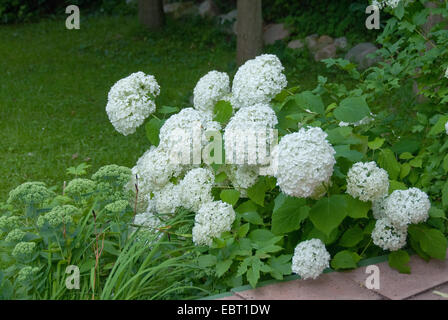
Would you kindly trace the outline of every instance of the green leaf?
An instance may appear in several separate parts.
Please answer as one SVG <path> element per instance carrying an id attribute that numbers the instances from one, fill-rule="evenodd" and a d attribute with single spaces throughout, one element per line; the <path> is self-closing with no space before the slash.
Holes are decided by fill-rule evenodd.
<path id="1" fill-rule="evenodd" d="M 228 178 L 226 173 L 225 172 L 221 172 L 215 176 L 215 183 L 219 183 L 223 182 Z"/>
<path id="2" fill-rule="evenodd" d="M 391 180 L 396 180 L 398 177 L 400 173 L 401 169 L 401 167 L 397 160 L 393 151 L 389 149 L 382 149 L 379 155 L 378 162 L 379 166 L 387 171 Z"/>
<path id="3" fill-rule="evenodd" d="M 356 226 L 351 228 L 344 232 L 338 244 L 344 247 L 352 247 L 356 246 L 359 242 L 363 240 L 364 236 L 364 232 L 363 231 L 359 226 Z"/>
<path id="4" fill-rule="evenodd" d="M 321 199 L 317 201 L 310 211 L 309 215 L 311 220 L 315 227 L 321 231 L 328 236 L 329 236 L 332 231 L 337 228 L 347 215 L 347 202 L 345 197 L 341 195 L 332 195 L 330 198 L 326 197 Z"/>
<path id="5" fill-rule="evenodd" d="M 427 254 L 431 257 L 442 260 L 445 260 L 446 256 L 447 246 L 447 240 L 443 233 L 437 229 L 433 229 L 421 224 L 417 225 L 409 225 L 408 230 L 409 235 L 419 243 L 421 250 Z"/>
<path id="6" fill-rule="evenodd" d="M 249 239 L 255 242 L 266 242 L 274 238 L 275 237 L 273 233 L 268 230 L 264 229 L 256 229 L 249 234 Z"/>
<path id="7" fill-rule="evenodd" d="M 352 269 L 357 267 L 357 263 L 359 262 L 360 258 L 360 257 L 357 253 L 346 250 L 345 250 L 338 252 L 331 261 L 331 266 L 332 268 L 337 270 L 342 269 Z"/>
<path id="8" fill-rule="evenodd" d="M 349 145 L 338 145 L 333 147 L 336 152 L 335 157 L 336 159 L 342 157 L 347 159 L 353 162 L 358 162 L 362 160 L 363 156 L 363 154 L 356 150 L 351 150 Z"/>
<path id="9" fill-rule="evenodd" d="M 264 225 L 263 219 L 261 217 L 256 211 L 249 211 L 241 214 L 241 217 L 246 221 L 251 223 L 255 225 Z"/>
<path id="10" fill-rule="evenodd" d="M 146 131 L 146 135 L 151 144 L 155 146 L 158 146 L 159 142 L 159 133 L 161 128 L 164 122 L 160 120 L 155 118 L 151 118 L 147 123 L 145 127 Z"/>
<path id="11" fill-rule="evenodd" d="M 411 171 L 411 167 L 409 163 L 405 163 L 401 165 L 400 178 L 402 179 L 406 177 L 410 172 Z"/>
<path id="12" fill-rule="evenodd" d="M 445 131 L 445 124 L 448 120 L 448 116 L 444 115 L 442 116 L 440 116 L 437 121 L 434 125 L 430 130 L 428 134 L 431 135 L 436 135 Z"/>
<path id="13" fill-rule="evenodd" d="M 296 95 L 295 94 L 295 99 L 299 107 L 300 107 L 304 110 L 308 110 L 315 113 L 324 114 L 325 110 L 325 107 L 321 97 L 317 95 L 315 95 L 310 91 L 304 91 Z"/>
<path id="14" fill-rule="evenodd" d="M 341 101 L 338 107 L 334 111 L 333 113 L 336 119 L 344 122 L 353 123 L 361 120 L 365 117 L 370 115 L 370 110 L 364 98 L 360 97 L 350 97 Z"/>
<path id="15" fill-rule="evenodd" d="M 248 268 L 246 275 L 248 281 L 250 285 L 254 288 L 256 287 L 256 283 L 257 284 L 260 277 L 260 272 L 259 268 L 250 267 L 252 268 Z"/>
<path id="16" fill-rule="evenodd" d="M 247 234 L 250 228 L 250 224 L 248 223 L 241 225 L 238 230 L 237 232 L 237 236 L 240 238 L 244 238 Z"/>
<path id="17" fill-rule="evenodd" d="M 356 219 L 359 218 L 367 218 L 368 216 L 368 211 L 369 211 L 371 207 L 371 203 L 369 202 L 364 202 L 358 199 L 356 199 L 348 195 L 342 195 L 345 197 L 347 204 L 347 212 L 348 216 L 349 216 Z"/>
<path id="18" fill-rule="evenodd" d="M 296 198 L 288 196 L 282 193 L 280 193 L 276 198 L 274 207 L 272 215 L 272 232 L 278 235 L 287 233 L 299 229 L 301 222 L 307 218 L 309 213 L 309 208 L 306 204 L 306 200 L 304 199 Z"/>
<path id="19" fill-rule="evenodd" d="M 287 275 L 291 274 L 291 259 L 292 255 L 281 255 L 277 257 L 273 257 L 269 258 L 268 263 L 272 270 L 270 273 L 272 277 L 278 280 L 282 280 L 284 275 Z"/>
<path id="20" fill-rule="evenodd" d="M 254 202 L 259 205 L 264 206 L 264 201 L 266 190 L 267 192 L 266 184 L 263 178 L 260 178 L 255 185 L 247 189 L 247 194 L 249 198 L 250 199 Z"/>
<path id="21" fill-rule="evenodd" d="M 432 205 L 429 211 L 429 216 L 433 218 L 439 218 L 446 219 L 446 217 L 445 212 L 441 209 L 438 208 Z"/>
<path id="22" fill-rule="evenodd" d="M 448 207 L 448 182 L 447 180 L 442 188 L 442 203 L 443 207 Z"/>
<path id="23" fill-rule="evenodd" d="M 198 257 L 198 263 L 199 267 L 204 268 L 210 267 L 216 265 L 217 260 L 216 256 L 210 255 L 202 255 Z"/>
<path id="24" fill-rule="evenodd" d="M 396 190 L 406 190 L 407 188 L 407 186 L 403 183 L 398 181 L 392 180 L 390 180 L 389 183 L 389 193 L 391 193 Z"/>
<path id="25" fill-rule="evenodd" d="M 411 269 L 409 265 L 408 264 L 410 260 L 409 254 L 405 251 L 403 250 L 400 250 L 392 252 L 388 255 L 388 258 L 389 266 L 397 270 L 401 273 L 409 274 L 411 273 Z"/>
<path id="26" fill-rule="evenodd" d="M 177 113 L 179 110 L 179 108 L 170 106 L 163 106 L 157 111 L 161 114 L 166 114 Z"/>
<path id="27" fill-rule="evenodd" d="M 220 277 L 225 273 L 227 272 L 231 265 L 233 261 L 232 259 L 226 259 L 228 260 L 219 261 L 216 265 L 216 274 L 219 278 Z"/>
<path id="28" fill-rule="evenodd" d="M 244 202 L 235 209 L 235 212 L 241 214 L 245 212 L 257 211 L 257 207 L 255 203 L 251 200 L 248 200 Z"/>
<path id="29" fill-rule="evenodd" d="M 377 137 L 372 141 L 368 142 L 368 147 L 372 150 L 376 150 L 380 148 L 384 144 L 385 140 L 385 139 Z"/>
<path id="30" fill-rule="evenodd" d="M 227 101 L 222 100 L 217 102 L 214 108 L 214 120 L 221 123 L 227 123 L 231 117 L 233 112 L 233 109 L 231 103 Z"/>
<path id="31" fill-rule="evenodd" d="M 236 204 L 240 196 L 240 192 L 236 190 L 232 189 L 221 190 L 220 196 L 221 200 L 233 206 Z"/>

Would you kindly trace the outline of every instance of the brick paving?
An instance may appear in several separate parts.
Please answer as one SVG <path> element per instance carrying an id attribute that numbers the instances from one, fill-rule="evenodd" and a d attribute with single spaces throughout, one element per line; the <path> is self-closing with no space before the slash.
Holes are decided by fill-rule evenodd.
<path id="1" fill-rule="evenodd" d="M 390 268 L 387 261 L 375 264 L 379 269 L 380 289 L 367 289 L 364 283 L 370 274 L 366 273 L 366 266 L 347 272 L 332 272 L 323 274 L 315 280 L 296 280 L 279 282 L 252 289 L 240 290 L 236 288 L 227 296 L 220 298 L 222 300 L 402 300 L 406 299 L 415 300 L 448 300 L 447 298 L 433 291 L 448 294 L 448 259 L 444 261 L 432 259 L 426 262 L 414 254 L 410 259 L 411 274 L 402 274 L 395 270 Z"/>

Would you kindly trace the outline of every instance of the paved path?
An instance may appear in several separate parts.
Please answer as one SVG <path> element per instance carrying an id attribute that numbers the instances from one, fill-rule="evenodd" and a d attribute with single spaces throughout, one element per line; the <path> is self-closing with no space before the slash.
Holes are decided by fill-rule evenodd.
<path id="1" fill-rule="evenodd" d="M 235 289 L 220 300 L 325 300 L 356 299 L 381 300 L 385 299 L 400 300 L 408 299 L 415 300 L 448 300 L 442 293 L 448 294 L 448 259 L 444 261 L 432 259 L 428 263 L 414 254 L 410 260 L 411 274 L 402 274 L 395 270 L 390 268 L 387 261 L 375 264 L 379 269 L 380 289 L 367 289 L 365 283 L 370 274 L 366 272 L 366 266 L 347 272 L 332 272 L 323 274 L 315 280 L 296 280 L 273 283 L 254 289 L 239 290 Z"/>

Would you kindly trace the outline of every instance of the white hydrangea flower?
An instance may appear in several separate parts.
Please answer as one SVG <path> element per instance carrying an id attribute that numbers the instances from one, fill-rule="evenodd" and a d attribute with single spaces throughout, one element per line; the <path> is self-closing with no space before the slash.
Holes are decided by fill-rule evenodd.
<path id="1" fill-rule="evenodd" d="M 448 120 L 445 124 L 446 135 L 447 134 L 448 136 Z"/>
<path id="2" fill-rule="evenodd" d="M 356 162 L 349 170 L 347 176 L 347 193 L 353 197 L 358 198 L 362 201 L 372 201 L 377 199 L 386 194 L 387 194 L 389 186 L 389 178 L 387 172 L 383 169 L 378 167 L 375 162 Z"/>
<path id="3" fill-rule="evenodd" d="M 160 88 L 154 76 L 150 75 L 146 75 L 142 72 L 136 72 L 120 80 L 113 85 L 108 94 L 108 102 L 106 106 L 106 111 L 112 124 L 117 131 L 124 135 L 128 135 L 134 133 L 139 126 L 143 124 L 144 120 L 155 111 L 156 107 L 154 99 L 160 92 Z"/>
<path id="4" fill-rule="evenodd" d="M 445 75 L 444 75 L 446 79 L 447 77 L 448 79 L 448 66 L 445 72 Z"/>
<path id="5" fill-rule="evenodd" d="M 161 148 L 153 146 L 139 158 L 136 165 L 132 168 L 133 178 L 132 186 L 135 182 L 135 177 L 137 174 L 138 180 L 139 193 L 144 195 L 162 188 L 168 183 L 171 178 L 180 176 L 184 172 L 184 167 L 178 164 L 170 162 L 169 154 Z"/>
<path id="6" fill-rule="evenodd" d="M 232 89 L 232 104 L 234 109 L 238 109 L 244 107 L 248 107 L 258 103 L 268 103 L 279 93 L 287 86 L 287 82 L 286 77 L 283 73 L 284 68 L 277 56 L 270 54 L 263 54 L 251 60 L 249 60 L 239 68 L 233 80 Z"/>
<path id="7" fill-rule="evenodd" d="M 316 279 L 325 269 L 329 267 L 330 255 L 327 250 L 323 242 L 319 239 L 313 239 L 301 242 L 296 246 L 294 251 L 294 255 L 292 259 L 292 272 L 296 273 L 303 279 L 310 279 L 308 278 Z"/>
<path id="8" fill-rule="evenodd" d="M 213 201 L 203 204 L 200 208 L 195 217 L 195 224 L 192 231 L 193 242 L 197 245 L 204 245 L 211 246 L 214 238 L 219 237 L 223 232 L 231 230 L 231 226 L 235 219 L 235 213 L 233 207 L 229 204 L 219 201 Z"/>
<path id="9" fill-rule="evenodd" d="M 257 182 L 259 175 L 259 170 L 257 166 L 241 165 L 235 166 L 237 165 L 231 165 L 226 168 L 226 173 L 234 188 L 240 192 L 240 198 L 247 198 L 247 189 L 253 186 Z"/>
<path id="10" fill-rule="evenodd" d="M 424 192 L 417 188 L 412 188 L 405 190 L 394 190 L 385 201 L 384 207 L 385 209 L 385 215 L 396 227 L 404 227 L 411 223 L 414 224 L 420 223 L 426 221 L 429 216 L 428 212 L 431 206 L 428 195 Z"/>
<path id="11" fill-rule="evenodd" d="M 395 8 L 397 7 L 401 0 L 384 0 L 380 1 L 376 0 L 373 0 L 371 4 L 379 8 L 380 9 L 382 9 L 386 7 Z"/>
<path id="12" fill-rule="evenodd" d="M 263 103 L 240 109 L 230 120 L 225 129 L 224 136 L 223 135 L 226 160 L 226 163 L 231 164 L 265 165 L 269 163 L 268 155 L 271 147 L 276 140 L 277 136 L 276 132 L 274 128 L 278 121 L 275 113 L 269 104 Z"/>
<path id="13" fill-rule="evenodd" d="M 211 71 L 208 73 L 199 80 L 194 89 L 194 96 L 193 100 L 194 108 L 201 112 L 213 114 L 213 110 L 216 103 L 230 93 L 230 82 L 229 77 L 226 73 L 222 72 L 215 71 Z"/>
<path id="14" fill-rule="evenodd" d="M 328 183 L 333 173 L 333 167 L 336 162 L 334 157 L 335 151 L 326 139 L 327 135 L 321 128 L 311 127 L 307 129 L 302 128 L 297 132 L 284 136 L 278 145 L 278 160 L 276 176 L 278 185 L 283 193 L 291 196 L 304 198 L 317 196 L 317 192 L 321 196 L 323 184 Z"/>
<path id="15" fill-rule="evenodd" d="M 211 192 L 214 182 L 214 174 L 211 170 L 203 168 L 196 168 L 191 170 L 186 174 L 184 178 L 180 183 L 180 198 L 182 206 L 187 209 L 192 211 L 197 212 L 202 205 L 213 200 Z"/>
<path id="16" fill-rule="evenodd" d="M 181 192 L 180 185 L 176 185 L 172 183 L 168 183 L 168 184 L 164 186 L 161 190 L 154 192 L 154 196 L 152 200 L 153 200 L 155 205 L 155 209 L 157 213 L 174 213 L 177 208 L 181 206 L 180 194 Z"/>
<path id="17" fill-rule="evenodd" d="M 131 234 L 135 232 L 140 228 L 136 239 L 148 243 L 161 238 L 163 234 L 160 230 L 161 227 L 162 229 L 165 225 L 163 221 L 151 211 L 146 211 L 146 212 L 135 215 L 133 223 L 134 226 L 130 227 Z"/>
<path id="18" fill-rule="evenodd" d="M 209 114 L 198 111 L 192 108 L 185 108 L 178 113 L 171 116 L 164 124 L 160 130 L 159 136 L 160 140 L 159 146 L 164 149 L 169 153 L 171 161 L 175 163 L 190 164 L 195 163 L 200 164 L 202 155 L 202 148 L 208 141 L 206 134 L 207 131 L 218 131 L 222 128 L 219 123 L 213 120 Z"/>
<path id="19" fill-rule="evenodd" d="M 407 230 L 407 226 L 401 228 L 396 226 L 387 218 L 383 218 L 376 221 L 375 227 L 372 232 L 371 236 L 374 244 L 385 250 L 395 251 L 403 248 L 406 244 Z"/>
<path id="20" fill-rule="evenodd" d="M 372 209 L 373 215 L 376 220 L 381 219 L 385 217 L 385 206 L 384 208 L 386 197 L 387 199 L 387 195 L 383 195 L 383 196 L 377 199 L 372 201 Z"/>

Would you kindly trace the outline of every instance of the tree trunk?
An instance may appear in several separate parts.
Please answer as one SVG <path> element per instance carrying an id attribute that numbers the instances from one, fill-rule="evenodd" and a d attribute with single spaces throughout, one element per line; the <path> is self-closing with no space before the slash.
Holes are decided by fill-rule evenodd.
<path id="1" fill-rule="evenodd" d="M 138 0 L 138 14 L 140 23 L 141 23 L 150 29 L 155 30 L 160 28 L 164 25 L 165 19 L 163 7 L 163 0 Z"/>
<path id="2" fill-rule="evenodd" d="M 262 50 L 263 41 L 262 10 L 262 0 L 238 0 L 237 5 L 238 12 L 237 21 L 237 61 L 238 65 L 241 65 L 248 60 L 253 58 L 260 54 Z"/>

